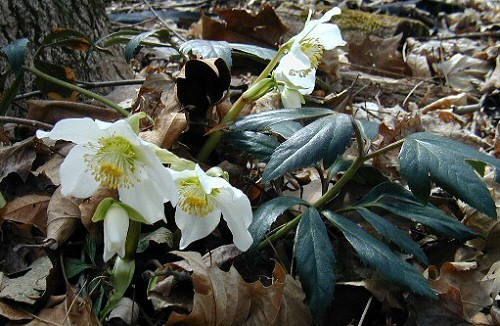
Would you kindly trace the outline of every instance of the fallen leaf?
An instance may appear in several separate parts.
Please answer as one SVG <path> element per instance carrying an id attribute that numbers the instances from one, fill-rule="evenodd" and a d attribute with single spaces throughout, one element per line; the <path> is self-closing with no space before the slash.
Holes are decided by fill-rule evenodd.
<path id="1" fill-rule="evenodd" d="M 421 109 L 422 113 L 424 114 L 434 110 L 447 109 L 451 108 L 453 106 L 459 106 L 466 105 L 468 96 L 466 93 L 458 93 L 460 94 L 446 96 L 427 105 Z"/>
<path id="2" fill-rule="evenodd" d="M 42 256 L 35 261 L 29 266 L 30 270 L 25 274 L 16 278 L 9 278 L 4 276 L 1 285 L 0 298 L 7 299 L 20 303 L 25 303 L 31 305 L 37 302 L 37 300 L 41 298 L 47 288 L 46 279 L 49 275 L 53 267 L 50 259 L 46 256 Z M 1 272 L 0 275 L 4 275 Z"/>
<path id="3" fill-rule="evenodd" d="M 31 320 L 33 317 L 29 314 L 18 307 L 15 307 L 12 305 L 7 301 L 0 301 L 0 315 L 6 318 L 11 321 Z"/>
<path id="4" fill-rule="evenodd" d="M 217 9 L 216 12 L 225 22 L 221 22 L 213 19 L 203 14 L 201 19 L 195 26 L 191 32 L 196 37 L 209 40 L 216 40 L 239 43 L 276 47 L 287 28 L 276 14 L 273 8 L 269 5 L 265 5 L 262 11 L 255 15 L 250 14 L 248 11 L 239 9 Z"/>
<path id="5" fill-rule="evenodd" d="M 81 215 L 79 206 L 82 201 L 83 200 L 72 197 L 62 196 L 60 186 L 51 198 L 47 208 L 47 234 L 44 242 L 50 249 L 55 250 L 71 236 L 79 223 Z"/>
<path id="6" fill-rule="evenodd" d="M 64 311 L 71 326 L 100 326 L 101 324 L 92 308 L 92 301 L 88 298 L 82 297 L 74 286 L 67 284 L 66 287 L 66 296 L 64 302 Z M 61 319 L 57 320 L 53 320 L 60 323 Z"/>
<path id="7" fill-rule="evenodd" d="M 490 66 L 489 62 L 469 56 L 457 53 L 448 60 L 443 61 L 434 64 L 434 68 L 439 74 L 445 78 L 447 84 L 454 89 L 460 91 L 468 91 L 475 90 L 477 85 L 480 85 L 484 82 L 485 76 L 490 70 Z"/>
<path id="8" fill-rule="evenodd" d="M 31 171 L 32 164 L 36 157 L 33 140 L 33 136 L 22 141 L 7 147 L 0 147 L 0 181 L 2 181 L 5 177 L 11 173 L 16 173 L 25 183 Z"/>
<path id="9" fill-rule="evenodd" d="M 111 311 L 108 317 L 109 320 L 117 319 L 121 321 L 127 325 L 136 325 L 139 314 L 139 307 L 137 303 L 127 297 L 123 297 L 118 303 L 115 308 Z"/>
<path id="10" fill-rule="evenodd" d="M 19 223 L 34 225 L 45 234 L 47 225 L 47 209 L 51 197 L 49 196 L 33 194 L 15 198 L 7 203 L 5 212 L 2 218 L 5 220 L 10 220 Z"/>
<path id="11" fill-rule="evenodd" d="M 151 288 L 148 295 L 156 309 L 174 308 L 174 312 L 170 315 L 166 325 L 184 324 L 195 325 L 307 325 L 311 323 L 311 319 L 308 308 L 303 303 L 304 295 L 297 281 L 287 276 L 285 270 L 276 262 L 271 285 L 266 287 L 259 281 L 252 283 L 246 283 L 233 266 L 226 272 L 213 265 L 207 265 L 199 253 L 193 252 L 172 252 L 186 260 L 167 264 L 161 269 L 166 274 L 158 278 L 159 282 Z M 186 296 L 186 286 L 192 286 L 195 294 Z"/>
<path id="12" fill-rule="evenodd" d="M 500 88 L 500 57 L 496 57 L 496 64 L 495 68 L 489 75 L 480 90 L 481 93 L 487 93 Z"/>

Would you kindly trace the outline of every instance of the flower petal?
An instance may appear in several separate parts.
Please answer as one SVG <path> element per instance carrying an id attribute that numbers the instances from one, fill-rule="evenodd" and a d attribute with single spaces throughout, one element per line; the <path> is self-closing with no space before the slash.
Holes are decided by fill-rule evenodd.
<path id="1" fill-rule="evenodd" d="M 309 36 L 313 37 L 318 39 L 320 44 L 324 47 L 325 50 L 331 50 L 336 47 L 345 45 L 346 43 L 342 38 L 340 28 L 335 24 L 331 24 L 328 23 L 319 25 L 311 32 Z"/>
<path id="2" fill-rule="evenodd" d="M 113 204 L 108 210 L 104 219 L 104 253 L 103 255 L 104 261 L 107 261 L 116 254 L 123 258 L 125 255 L 125 246 L 129 223 L 129 219 L 126 210 L 121 207 L 117 204 Z"/>
<path id="3" fill-rule="evenodd" d="M 100 184 L 95 179 L 89 170 L 85 162 L 85 154 L 92 155 L 94 152 L 84 145 L 76 145 L 71 150 L 61 165 L 60 169 L 61 187 L 61 193 L 65 196 L 71 196 L 79 198 L 87 198 L 93 195 L 97 190 Z"/>
<path id="4" fill-rule="evenodd" d="M 201 184 L 206 194 L 210 194 L 211 193 L 213 189 L 224 188 L 231 187 L 231 186 L 224 178 L 220 177 L 213 177 L 206 174 L 201 168 L 198 164 L 195 166 L 195 170 L 197 174 Z"/>
<path id="5" fill-rule="evenodd" d="M 132 207 L 140 213 L 148 222 L 152 224 L 160 220 L 165 219 L 164 208 L 164 197 L 163 192 L 158 189 L 159 187 L 154 180 L 148 178 L 144 172 L 139 174 L 140 181 L 132 187 L 128 188 L 119 188 L 118 191 L 120 200 L 124 203 Z"/>
<path id="6" fill-rule="evenodd" d="M 137 149 L 141 158 L 141 160 L 144 164 L 144 170 L 147 175 L 153 182 L 157 191 L 163 194 L 163 202 L 169 201 L 170 196 L 170 191 L 173 187 L 173 182 L 171 177 L 167 170 L 163 165 L 160 160 L 151 147 L 138 146 Z"/>
<path id="7" fill-rule="evenodd" d="M 247 251 L 253 242 L 253 239 L 248 229 L 252 221 L 253 217 L 250 201 L 246 195 L 240 190 L 234 187 L 224 189 L 216 196 L 215 196 L 218 206 L 222 212 L 222 215 L 233 235 L 233 243 L 242 251 Z"/>
<path id="8" fill-rule="evenodd" d="M 64 140 L 73 142 L 77 144 L 83 144 L 95 141 L 105 135 L 95 122 L 95 121 L 89 118 L 71 118 L 61 120 L 55 124 L 53 129 L 49 132 L 38 130 L 36 133 L 37 138 L 43 138 L 47 137 L 54 140 Z"/>
<path id="9" fill-rule="evenodd" d="M 281 93 L 281 98 L 284 108 L 300 108 L 304 101 L 302 94 L 300 94 L 300 92 L 296 90 L 291 88 L 285 87 Z"/>
<path id="10" fill-rule="evenodd" d="M 170 168 L 166 168 L 169 175 L 172 181 L 169 181 L 167 188 L 167 195 L 172 205 L 172 206 L 176 206 L 179 200 L 179 192 L 180 186 L 179 182 L 190 177 L 197 176 L 195 170 L 188 170 L 176 171 Z"/>
<path id="11" fill-rule="evenodd" d="M 189 244 L 195 241 L 203 238 L 209 235 L 217 226 L 220 220 L 221 211 L 218 209 L 216 209 L 210 213 L 203 217 L 189 214 L 185 212 L 178 206 L 175 213 L 175 221 L 177 225 L 181 231 L 181 238 L 179 246 L 181 250 L 182 249 L 186 248 Z"/>
<path id="12" fill-rule="evenodd" d="M 108 136 L 120 136 L 124 138 L 134 145 L 140 145 L 141 142 L 137 135 L 133 130 L 128 121 L 124 120 L 119 120 L 115 122 L 102 129 Z M 104 122 L 100 122 L 101 125 Z"/>

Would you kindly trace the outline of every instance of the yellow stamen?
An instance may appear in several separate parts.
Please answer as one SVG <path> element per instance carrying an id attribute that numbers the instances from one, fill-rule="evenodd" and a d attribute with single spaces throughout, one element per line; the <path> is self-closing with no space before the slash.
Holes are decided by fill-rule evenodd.
<path id="1" fill-rule="evenodd" d="M 94 178 L 104 186 L 114 189 L 121 188 L 128 188 L 134 185 L 138 180 L 135 174 L 139 156 L 132 144 L 124 138 L 119 136 L 114 136 L 99 139 L 99 144 L 90 144 L 87 146 L 97 148 L 96 155 L 85 155 L 84 159 L 89 167 Z"/>
<path id="2" fill-rule="evenodd" d="M 216 207 L 216 203 L 214 197 L 219 193 L 219 189 L 214 189 L 210 194 L 206 194 L 202 186 L 198 177 L 190 177 L 179 182 L 180 187 L 179 191 L 180 199 L 178 205 L 183 211 L 189 214 L 204 217 L 213 211 Z"/>
<path id="3" fill-rule="evenodd" d="M 302 52 L 309 58 L 310 62 L 310 67 L 306 69 L 300 70 L 294 69 L 290 69 L 290 75 L 299 75 L 300 77 L 304 77 L 308 75 L 312 70 L 318 67 L 321 59 L 324 52 L 324 48 L 320 43 L 318 38 L 304 38 L 300 43 L 300 47 Z"/>

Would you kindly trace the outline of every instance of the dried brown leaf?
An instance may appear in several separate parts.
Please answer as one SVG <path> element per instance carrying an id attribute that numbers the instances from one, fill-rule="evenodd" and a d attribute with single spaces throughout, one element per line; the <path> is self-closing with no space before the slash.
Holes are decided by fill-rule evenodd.
<path id="1" fill-rule="evenodd" d="M 289 324 L 302 325 L 311 324 L 308 310 L 302 301 L 305 297 L 298 282 L 287 276 L 285 270 L 276 262 L 271 285 L 266 287 L 259 281 L 247 284 L 233 266 L 226 272 L 213 265 L 207 265 L 199 253 L 193 252 L 173 252 L 186 260 L 167 264 L 161 270 L 173 272 L 163 278 L 150 291 L 148 295 L 157 309 L 172 307 L 177 310 L 171 314 L 166 325 L 174 325 L 179 323 L 193 325 L 282 325 Z M 194 296 L 186 296 L 185 289 L 176 291 L 176 286 L 186 281 L 191 282 L 194 289 Z M 181 314 L 178 309 L 187 312 Z"/>
<path id="2" fill-rule="evenodd" d="M 53 195 L 48 205 L 47 212 L 47 235 L 44 242 L 52 249 L 54 250 L 62 244 L 72 235 L 78 224 L 81 216 L 79 206 L 82 201 L 83 200 L 72 197 L 66 197 L 61 194 L 61 188 L 59 187 Z"/>
<path id="3" fill-rule="evenodd" d="M 33 140 L 33 136 L 22 141 L 7 147 L 0 147 L 0 181 L 2 181 L 5 177 L 11 173 L 16 173 L 25 183 L 31 171 L 32 164 L 36 157 Z"/>
<path id="4" fill-rule="evenodd" d="M 481 93 L 487 93 L 500 88 L 500 57 L 498 57 L 497 56 L 495 69 L 493 70 L 486 80 L 484 84 L 480 89 Z"/>
<path id="5" fill-rule="evenodd" d="M 49 196 L 33 194 L 15 198 L 7 203 L 3 219 L 30 225 L 34 225 L 45 234 L 46 233 L 47 219 L 47 209 L 51 197 Z"/>
<path id="6" fill-rule="evenodd" d="M 32 316 L 18 307 L 14 307 L 13 305 L 8 302 L 0 301 L 0 315 L 6 318 L 11 321 L 30 320 L 33 318 Z"/>
<path id="7" fill-rule="evenodd" d="M 99 241 L 102 234 L 100 228 L 101 226 L 93 222 L 92 223 L 92 218 L 98 205 L 100 204 L 102 200 L 109 197 L 113 198 L 117 198 L 118 196 L 117 190 L 101 187 L 98 190 L 91 198 L 84 201 L 79 205 L 79 209 L 81 214 L 81 221 L 88 231 L 93 238 Z"/>
<path id="8" fill-rule="evenodd" d="M 477 86 L 482 84 L 484 82 L 485 76 L 490 70 L 490 66 L 489 62 L 469 56 L 457 53 L 447 60 L 434 64 L 435 70 L 446 79 L 447 84 L 455 90 L 464 91 L 468 91 L 475 90 Z"/>
<path id="9" fill-rule="evenodd" d="M 73 286 L 67 283 L 66 290 L 66 297 L 64 303 L 64 311 L 71 326 L 100 326 L 101 324 L 98 319 L 95 313 L 92 309 L 92 301 L 79 295 L 77 289 Z"/>
<path id="10" fill-rule="evenodd" d="M 197 37 L 210 40 L 221 40 L 223 41 L 275 47 L 280 41 L 280 39 L 287 30 L 287 28 L 276 14 L 274 10 L 270 5 L 266 5 L 263 10 L 256 15 L 252 15 L 248 11 L 239 9 L 219 9 L 215 11 L 225 22 L 221 22 L 204 15 L 197 24 L 192 32 Z"/>
<path id="11" fill-rule="evenodd" d="M 106 121 L 113 121 L 123 116 L 115 110 L 104 107 L 82 103 L 63 101 L 37 100 L 27 101 L 28 105 L 28 112 L 26 117 L 29 119 L 35 120 L 51 124 L 54 124 L 62 119 L 71 118 L 91 117 L 95 119 Z"/>

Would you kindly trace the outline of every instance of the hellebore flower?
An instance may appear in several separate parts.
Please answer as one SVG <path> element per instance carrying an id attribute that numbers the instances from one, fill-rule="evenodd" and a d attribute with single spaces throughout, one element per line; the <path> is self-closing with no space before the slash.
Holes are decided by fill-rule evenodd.
<path id="1" fill-rule="evenodd" d="M 115 203 L 110 206 L 105 214 L 103 226 L 104 228 L 104 249 L 103 258 L 106 262 L 116 254 L 123 258 L 125 255 L 125 251 L 126 239 L 129 226 L 129 216 L 126 210 L 118 204 Z"/>
<path id="2" fill-rule="evenodd" d="M 175 221 L 181 232 L 180 249 L 184 249 L 191 243 L 207 236 L 216 228 L 222 215 L 233 235 L 233 241 L 240 251 L 246 251 L 251 245 L 253 240 L 248 228 L 252 221 L 252 213 L 250 201 L 242 191 L 232 186 L 222 177 L 222 173 L 214 173 L 214 168 L 205 173 L 197 164 L 194 169 L 179 171 L 168 169 L 174 187 L 169 187 L 171 203 L 176 206 Z"/>
<path id="3" fill-rule="evenodd" d="M 79 198 L 87 198 L 91 196 L 102 186 L 118 190 L 120 201 L 132 207 L 142 215 L 147 223 L 153 223 L 161 219 L 165 219 L 163 204 L 168 201 L 166 186 L 170 176 L 155 153 L 156 149 L 154 145 L 140 139 L 126 120 L 122 120 L 112 123 L 105 122 L 88 118 L 75 118 L 58 121 L 51 132 L 37 131 L 36 137 L 70 141 L 76 144 L 71 150 L 60 167 L 61 187 L 61 193 L 66 196 L 71 196 Z"/>
<path id="4" fill-rule="evenodd" d="M 303 103 L 302 95 L 309 94 L 313 91 L 315 84 L 315 73 L 325 50 L 330 50 L 347 43 L 342 39 L 340 30 L 336 24 L 328 23 L 333 16 L 341 13 L 340 8 L 336 7 L 330 10 L 322 17 L 318 20 L 308 20 L 300 33 L 293 37 L 283 46 L 289 46 L 289 51 L 281 59 L 274 72 L 274 77 L 278 85 L 278 88 L 281 93 L 284 106 L 288 108 L 297 107 L 298 99 Z M 280 84 L 288 85 L 280 88 Z"/>

